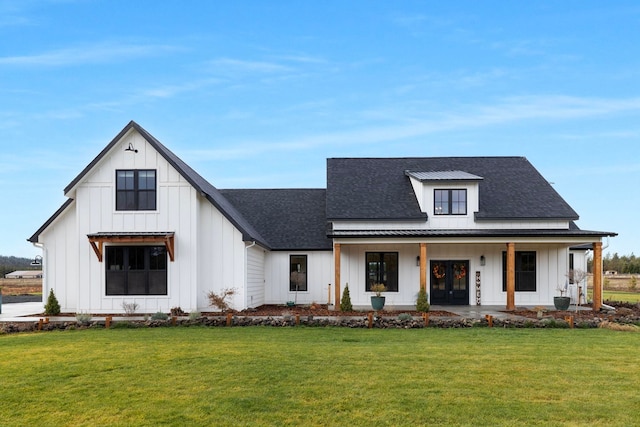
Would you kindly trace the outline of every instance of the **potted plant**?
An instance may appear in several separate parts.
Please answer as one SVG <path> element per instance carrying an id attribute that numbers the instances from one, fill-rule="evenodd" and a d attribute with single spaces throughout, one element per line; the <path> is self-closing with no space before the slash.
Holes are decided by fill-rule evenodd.
<path id="1" fill-rule="evenodd" d="M 375 293 L 375 295 L 371 296 L 371 304 L 373 309 L 377 311 L 382 310 L 385 304 L 385 297 L 380 294 L 386 291 L 386 286 L 381 283 L 376 283 L 371 286 L 370 291 Z"/>
<path id="2" fill-rule="evenodd" d="M 571 301 L 569 296 L 564 296 L 564 293 L 567 292 L 568 287 L 568 283 L 566 281 L 563 286 L 561 283 L 556 289 L 560 292 L 560 296 L 554 296 L 554 307 L 558 310 L 566 311 L 569 307 Z"/>

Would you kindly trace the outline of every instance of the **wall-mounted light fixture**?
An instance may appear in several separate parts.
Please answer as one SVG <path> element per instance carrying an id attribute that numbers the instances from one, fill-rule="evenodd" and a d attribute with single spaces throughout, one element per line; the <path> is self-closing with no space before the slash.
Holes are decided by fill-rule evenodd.
<path id="1" fill-rule="evenodd" d="M 486 264 L 486 259 L 484 255 L 481 255 L 480 258 L 480 264 L 481 266 L 485 266 Z"/>
<path id="2" fill-rule="evenodd" d="M 131 142 L 130 142 L 128 146 L 124 151 L 127 151 L 137 153 L 138 151 L 138 150 L 134 148 Z"/>
<path id="3" fill-rule="evenodd" d="M 32 266 L 41 266 L 42 264 L 42 256 L 38 255 L 37 254 L 34 258 L 34 260 L 29 264 Z"/>
<path id="4" fill-rule="evenodd" d="M 416 258 L 416 266 L 420 266 L 420 257 L 419 254 Z"/>

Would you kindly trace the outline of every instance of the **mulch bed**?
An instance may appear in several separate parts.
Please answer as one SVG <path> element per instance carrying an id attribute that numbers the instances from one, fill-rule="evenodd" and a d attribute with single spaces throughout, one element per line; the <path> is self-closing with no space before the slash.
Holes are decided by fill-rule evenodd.
<path id="1" fill-rule="evenodd" d="M 291 307 L 283 305 L 263 305 L 259 307 L 236 312 L 233 313 L 240 316 L 281 316 L 285 315 L 316 316 L 342 316 L 349 317 L 365 316 L 374 310 L 342 312 L 344 311 L 329 310 L 327 305 L 316 304 L 314 305 L 299 305 Z M 379 316 L 386 317 L 395 317 L 402 313 L 406 313 L 418 317 L 423 316 L 420 312 L 408 310 L 392 311 L 381 310 L 383 311 L 374 312 Z M 430 311 L 429 316 L 441 316 L 456 317 L 456 314 L 446 311 Z M 203 315 L 220 315 L 220 313 L 212 312 L 214 313 L 203 313 Z"/>
<path id="2" fill-rule="evenodd" d="M 640 304 L 633 304 L 622 302 L 618 302 L 606 301 L 605 304 L 615 308 L 615 312 L 610 312 L 606 310 L 595 312 L 590 309 L 581 309 L 576 311 L 574 306 L 568 310 L 564 311 L 542 309 L 542 316 L 546 318 L 552 317 L 556 319 L 564 319 L 572 315 L 575 320 L 588 320 L 596 318 L 610 320 L 615 320 L 622 317 L 640 317 Z M 535 308 L 531 309 L 519 309 L 508 313 L 533 319 L 538 318 L 538 310 Z M 590 308 L 590 306 L 584 306 L 584 308 Z"/>

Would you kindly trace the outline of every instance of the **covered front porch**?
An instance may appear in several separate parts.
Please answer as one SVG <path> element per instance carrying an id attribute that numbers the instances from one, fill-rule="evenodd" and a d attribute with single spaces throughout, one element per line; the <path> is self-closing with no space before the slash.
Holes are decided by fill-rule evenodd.
<path id="1" fill-rule="evenodd" d="M 474 306 L 499 306 L 508 311 L 513 311 L 517 306 L 549 306 L 553 304 L 553 297 L 559 295 L 557 288 L 567 281 L 570 268 L 569 247 L 585 242 L 566 239 L 492 240 L 461 241 L 425 239 L 402 240 L 378 239 L 343 239 L 334 241 L 334 306 L 339 309 L 344 286 L 349 286 L 351 300 L 354 307 L 364 309 L 370 306 L 371 285 L 374 281 L 384 283 L 388 289 L 384 294 L 388 307 L 414 307 L 419 289 L 426 289 L 431 305 Z M 596 241 L 591 243 L 593 248 L 594 281 L 593 310 L 599 310 L 602 304 L 602 242 Z"/>

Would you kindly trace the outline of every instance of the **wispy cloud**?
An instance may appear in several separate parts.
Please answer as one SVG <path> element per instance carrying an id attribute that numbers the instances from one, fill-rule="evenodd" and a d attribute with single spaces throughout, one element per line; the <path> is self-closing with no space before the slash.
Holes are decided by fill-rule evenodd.
<path id="1" fill-rule="evenodd" d="M 275 62 L 242 60 L 229 58 L 218 58 L 208 63 L 218 71 L 231 72 L 271 73 L 292 71 L 291 67 Z"/>
<path id="2" fill-rule="evenodd" d="M 421 116 L 416 112 L 411 120 L 400 117 L 384 126 L 380 126 L 378 121 L 374 121 L 375 125 L 359 127 L 344 131 L 305 135 L 276 142 L 257 140 L 234 144 L 232 148 L 216 148 L 209 150 L 192 150 L 187 153 L 188 157 L 200 159 L 227 159 L 259 156 L 263 153 L 278 151 L 309 150 L 323 146 L 338 146 L 392 142 L 453 130 L 460 130 L 514 123 L 531 120 L 544 120 L 549 121 L 583 119 L 636 111 L 640 111 L 640 98 L 617 99 L 572 97 L 566 96 L 533 96 L 506 98 L 493 105 L 470 105 L 435 114 L 432 107 Z"/>
<path id="3" fill-rule="evenodd" d="M 29 55 L 8 56 L 0 57 L 0 66 L 37 66 L 54 67 L 117 62 L 121 62 L 128 59 L 161 55 L 171 51 L 177 51 L 179 48 L 175 46 L 158 44 L 132 44 L 98 43 L 100 44 L 79 46 Z"/>

